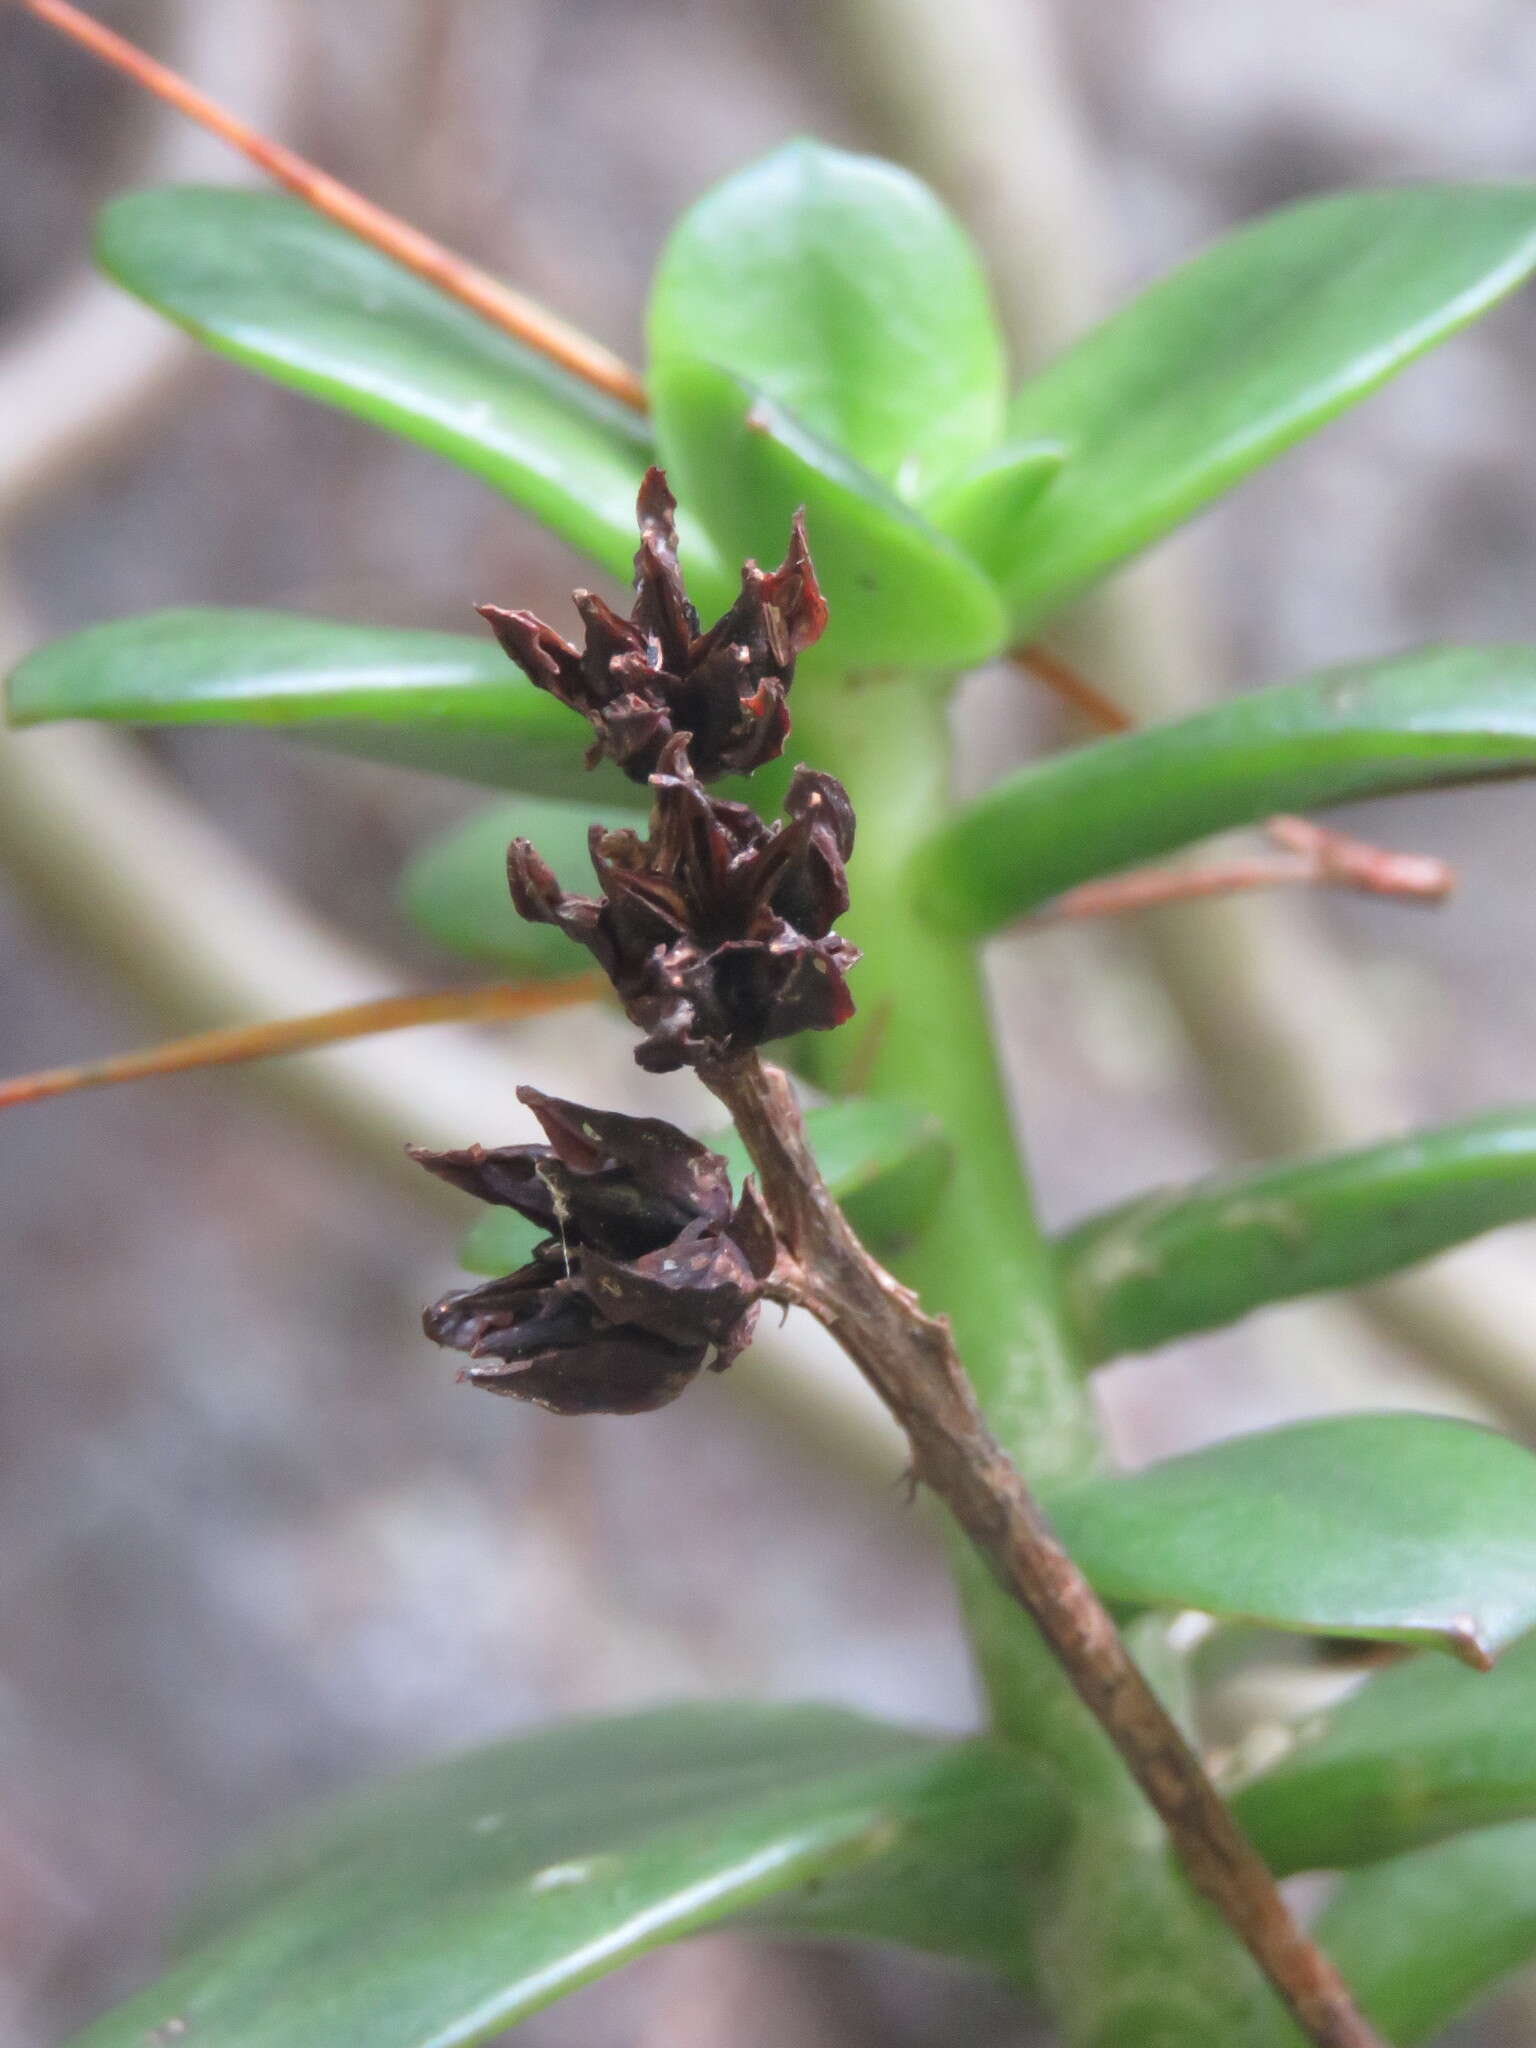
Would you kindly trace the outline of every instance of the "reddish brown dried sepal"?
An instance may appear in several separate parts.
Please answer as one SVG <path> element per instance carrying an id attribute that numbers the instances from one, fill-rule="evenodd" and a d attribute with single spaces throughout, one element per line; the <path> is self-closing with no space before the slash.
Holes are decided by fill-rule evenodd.
<path id="1" fill-rule="evenodd" d="M 686 739 L 670 740 L 651 780 L 655 796 L 650 833 L 593 828 L 590 845 L 601 898 L 565 893 L 528 843 L 516 840 L 508 856 L 514 902 L 522 915 L 557 925 L 593 952 L 644 1037 L 635 1057 L 650 1072 L 715 1061 L 795 1032 L 835 1028 L 854 1013 L 845 975 L 859 955 L 832 927 L 849 905 L 845 863 L 854 841 L 854 815 L 845 791 L 834 778 L 800 768 L 791 781 L 784 822 L 767 825 L 748 807 L 709 796 L 692 774 Z"/>
<path id="2" fill-rule="evenodd" d="M 771 573 L 746 563 L 739 596 L 718 622 L 704 633 L 685 589 L 679 563 L 674 501 L 662 470 L 652 467 L 641 482 L 637 507 L 641 538 L 634 565 L 634 603 L 626 620 L 591 591 L 574 594 L 586 637 L 580 650 L 530 613 L 480 606 L 505 652 L 533 682 L 588 719 L 595 737 L 588 762 L 611 757 L 633 781 L 648 781 L 675 737 L 689 735 L 695 772 L 706 783 L 728 773 L 746 774 L 781 755 L 789 731 L 788 696 L 797 657 L 821 635 L 828 617 L 806 543 L 803 515 L 795 515 L 785 561 Z"/>

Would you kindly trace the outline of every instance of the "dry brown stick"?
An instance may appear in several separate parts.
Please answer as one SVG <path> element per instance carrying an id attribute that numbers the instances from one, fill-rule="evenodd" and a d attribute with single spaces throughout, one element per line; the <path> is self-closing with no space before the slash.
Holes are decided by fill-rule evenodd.
<path id="1" fill-rule="evenodd" d="M 1323 2048 L 1382 2048 L 1329 1961 L 1297 1925 L 1266 1866 L 1239 1828 L 1183 1735 L 1129 1654 L 1106 1611 L 1055 1535 L 1022 1477 L 989 1431 L 953 1347 L 946 1322 L 925 1315 L 916 1298 L 866 1253 L 819 1175 L 787 1076 L 751 1055 L 699 1071 L 728 1109 L 758 1171 L 785 1254 L 773 1283 L 777 1298 L 809 1309 L 839 1341 L 908 1435 L 915 1476 L 941 1497 L 1004 1587 L 1032 1618 L 1080 1697 L 1105 1730 L 1160 1818 L 1188 1875 L 1230 1923 L 1310 2040 Z"/>
<path id="2" fill-rule="evenodd" d="M 1113 735 L 1133 730 L 1136 720 L 1071 665 L 1042 642 L 1034 641 L 1010 650 L 1009 660 L 1041 681 L 1061 700 L 1078 712 L 1095 730 L 1104 735 Z"/>
<path id="3" fill-rule="evenodd" d="M 1265 823 L 1271 840 L 1311 865 L 1318 880 L 1364 892 L 1432 902 L 1444 900 L 1455 887 L 1455 870 L 1439 857 L 1388 849 L 1298 816 L 1277 813 Z"/>
<path id="4" fill-rule="evenodd" d="M 530 300 L 235 116 L 175 72 L 65 0 L 18 0 L 29 12 L 225 141 L 310 206 L 432 284 L 519 341 L 638 412 L 647 410 L 644 388 L 636 372 L 606 348 Z"/>
<path id="5" fill-rule="evenodd" d="M 1187 867 L 1146 867 L 1077 886 L 1050 901 L 1024 921 L 1030 925 L 1121 916 L 1156 907 L 1278 886 L 1315 884 L 1323 879 L 1314 863 L 1295 855 L 1254 855 Z"/>
<path id="6" fill-rule="evenodd" d="M 220 1028 L 168 1041 L 143 1050 L 0 1080 L 0 1110 L 100 1086 L 218 1066 L 245 1063 L 416 1026 L 447 1022 L 514 1020 L 599 999 L 610 991 L 605 978 L 593 972 L 541 983 L 495 983 L 379 998 L 302 1017 Z"/>
<path id="7" fill-rule="evenodd" d="M 1166 875 L 1171 886 L 1159 894 L 1151 884 L 1164 871 L 1150 870 L 1105 885 L 1102 905 L 1093 894 L 1100 884 L 1080 893 L 1086 907 L 1064 908 L 1069 899 L 1062 898 L 1048 916 L 1100 916 L 1149 905 L 1294 882 L 1333 884 L 1400 898 L 1432 902 L 1443 900 L 1456 886 L 1451 865 L 1433 856 L 1395 852 L 1291 814 L 1277 814 L 1264 821 L 1265 833 L 1287 853 L 1304 855 L 1306 864 L 1242 862 Z M 1012 649 L 1009 659 L 1035 677 L 1104 736 L 1133 731 L 1133 718 L 1073 666 L 1040 641 Z M 1123 885 L 1127 895 L 1122 903 L 1108 893 Z"/>

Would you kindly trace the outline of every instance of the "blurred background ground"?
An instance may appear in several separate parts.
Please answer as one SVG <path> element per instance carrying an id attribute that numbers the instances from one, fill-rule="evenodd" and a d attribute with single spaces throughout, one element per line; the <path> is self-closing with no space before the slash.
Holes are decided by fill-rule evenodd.
<path id="1" fill-rule="evenodd" d="M 14 1114 L 0 1134 L 0 2042 L 44 2048 L 147 1974 L 172 1904 L 250 1826 L 315 1793 L 522 1723 L 684 1694 L 827 1698 L 941 1726 L 964 1727 L 974 1705 L 943 1576 L 920 1518 L 722 1384 L 645 1421 L 568 1424 L 461 1392 L 415 1332 L 418 1306 L 452 1279 L 451 1226 L 418 1206 L 400 1169 L 359 1160 L 239 1076 L 141 1086 Z M 860 38 L 881 34 L 881 8 L 735 0 L 220 0 L 219 32 L 243 41 L 285 139 L 634 356 L 648 268 L 670 217 L 710 180 L 795 130 L 900 150 Z M 1253 0 L 1021 0 L 1016 11 L 1055 39 L 1116 242 L 1099 261 L 1124 290 L 1249 213 L 1334 184 L 1411 176 L 1530 176 L 1536 169 L 1536 16 L 1518 0 L 1260 6 Z M 10 570 L 38 633 L 168 603 L 244 603 L 457 628 L 482 596 L 559 615 L 574 563 L 466 477 L 193 352 L 131 436 L 27 508 Z M 1173 543 L 1205 606 L 1214 682 L 1239 684 L 1436 638 L 1531 638 L 1536 507 L 1536 299 L 1485 322 Z M 1389 1048 L 1417 1114 L 1442 1117 L 1533 1092 L 1536 964 L 1529 791 L 1401 801 L 1367 828 L 1456 860 L 1464 891 L 1443 915 L 1332 901 L 1305 914 L 1351 962 L 1362 1029 Z M 1047 1212 L 1054 1220 L 1241 1152 L 1134 934 L 1067 931 L 1006 948 L 998 983 Z M 529 2043 L 756 2048 L 1028 2039 L 1013 2004 L 961 1974 L 899 1960 L 746 1945 L 727 1937 L 652 1959 L 525 2027 Z M 450 971 L 394 919 L 392 879 L 405 852 L 476 799 L 460 789 L 227 734 L 142 742 L 224 829 L 315 910 L 397 960 L 402 984 Z M 0 10 L 0 347 L 79 267 L 93 205 L 136 172 L 148 115 L 121 87 L 14 11 Z M 1116 1442 L 1133 1459 L 1321 1403 L 1453 1399 L 1376 1332 L 1294 1310 L 1106 1376 Z M 140 1042 L 154 1016 L 28 889 L 0 874 L 0 1073 Z M 101 14 L 162 51 L 185 31 L 177 9 L 124 1 Z M 1054 712 L 992 682 L 1019 745 L 1059 738 Z M 1489 2044 L 1530 2038 L 1513 2007 L 1463 2037 Z M 546 1033 L 520 1071 L 547 1086 L 559 1070 Z"/>

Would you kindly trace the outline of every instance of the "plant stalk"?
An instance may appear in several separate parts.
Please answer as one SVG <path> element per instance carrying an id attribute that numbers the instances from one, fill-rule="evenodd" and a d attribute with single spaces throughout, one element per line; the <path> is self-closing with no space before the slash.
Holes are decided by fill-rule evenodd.
<path id="1" fill-rule="evenodd" d="M 866 682 L 818 673 L 803 657 L 796 704 L 796 754 L 838 774 L 852 792 L 860 823 L 851 872 L 855 905 L 839 928 L 867 949 L 853 980 L 861 1014 L 837 1032 L 805 1041 L 795 1056 L 822 1085 L 920 1105 L 939 1117 L 954 1145 L 954 1168 L 933 1209 L 892 1266 L 932 1312 L 945 1314 L 991 1431 L 1034 1486 L 1056 1486 L 1088 1475 L 1104 1461 L 1098 1421 L 1058 1298 L 1058 1275 L 1036 1217 L 1002 1072 L 980 956 L 971 942 L 935 931 L 915 914 L 903 876 L 913 844 L 949 810 L 950 740 L 946 706 L 930 678 L 885 676 Z M 1206 1916 L 1170 1864 L 1165 1837 L 1104 1734 L 971 1544 L 955 1530 L 951 1558 L 994 1734 L 1045 1762 L 1060 1781 L 1076 1823 L 1036 1959 L 1072 2039 L 1092 2048 L 1126 2048 L 1133 2039 L 1180 2039 L 1209 2048 L 1276 2048 L 1280 2009 L 1219 1920 Z M 1153 2020 L 1147 1969 L 1126 1963 L 1126 1946 L 1174 1976 Z M 1111 1938 L 1103 1914 L 1108 1912 L 1125 1930 Z"/>
<path id="2" fill-rule="evenodd" d="M 1243 1834 L 1175 1722 L 1127 1650 L 1105 1609 L 1057 1538 L 1018 1470 L 987 1426 L 944 1321 L 925 1314 L 916 1297 L 867 1254 L 819 1176 L 787 1076 L 750 1054 L 700 1071 L 701 1078 L 727 1107 L 762 1179 L 763 1193 L 788 1258 L 777 1277 L 777 1298 L 810 1310 L 839 1342 L 899 1422 L 911 1444 L 914 1476 L 940 1497 L 1011 1596 L 1032 1618 L 1077 1694 L 1108 1735 L 1163 1823 L 1186 1872 L 1233 1928 L 1317 2048 L 1382 2048 L 1330 1963 L 1297 1925 L 1266 1865 Z"/>

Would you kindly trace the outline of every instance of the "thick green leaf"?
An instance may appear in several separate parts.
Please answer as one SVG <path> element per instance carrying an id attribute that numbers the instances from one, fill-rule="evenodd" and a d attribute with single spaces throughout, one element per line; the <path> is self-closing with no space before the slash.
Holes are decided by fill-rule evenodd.
<path id="1" fill-rule="evenodd" d="M 906 1941 L 1006 1967 L 1023 1949 L 1029 1867 L 1050 1847 L 1054 1824 L 1044 1796 L 1019 1762 L 984 1743 L 942 1744 L 835 1709 L 697 1705 L 549 1731 L 466 1755 L 345 1801 L 248 1857 L 209 1895 L 168 1975 L 79 2036 L 79 2048 L 135 2048 L 173 2033 L 218 2048 L 447 2048 L 481 2041 L 636 1954 L 754 1909 L 768 1925 Z"/>
<path id="2" fill-rule="evenodd" d="M 647 829 L 644 809 L 614 809 L 604 796 L 595 804 L 524 798 L 496 804 L 430 842 L 408 861 L 400 880 L 400 907 L 421 930 L 446 948 L 472 960 L 493 964 L 521 976 L 562 975 L 589 963 L 580 948 L 555 927 L 525 922 L 513 909 L 507 883 L 506 850 L 514 835 L 531 840 L 567 889 L 592 893 L 596 887 L 588 851 L 588 832 L 595 821 L 611 828 Z"/>
<path id="3" fill-rule="evenodd" d="M 1092 332 L 1019 392 L 1009 418 L 1014 435 L 1062 440 L 1070 456 L 1017 555 L 1009 588 L 1023 628 L 1114 564 L 1171 529 L 1232 484 L 1365 394 L 1518 286 L 1536 263 L 1536 186 L 1425 186 L 1327 196 L 1267 216 L 1204 252 Z"/>
<path id="4" fill-rule="evenodd" d="M 515 341 L 293 198 L 224 188 L 177 187 L 127 195 L 104 208 L 96 230 L 96 255 L 112 277 L 214 350 L 309 395 L 420 443 L 475 474 L 617 575 L 626 576 L 635 545 L 634 495 L 651 453 L 648 427 L 634 413 Z"/>
<path id="5" fill-rule="evenodd" d="M 1383 2037 L 1403 2048 L 1432 2039 L 1442 2027 L 1536 1956 L 1536 1821 L 1483 1830 L 1345 1877 L 1326 1905 L 1314 1930 Z"/>
<path id="6" fill-rule="evenodd" d="M 852 1098 L 808 1111 L 806 1126 L 823 1176 L 860 1235 L 880 1252 L 892 1254 L 924 1221 L 950 1170 L 951 1149 L 935 1119 L 925 1112 L 891 1102 Z M 510 1209 L 486 1209 L 460 1247 L 460 1263 L 469 1271 L 493 1275 L 509 1273 L 525 1262 L 542 1233 Z M 733 1130 L 704 1137 L 727 1159 L 734 1187 L 739 1188 L 752 1167 L 739 1137 Z"/>
<path id="7" fill-rule="evenodd" d="M 804 507 L 809 544 L 829 607 L 829 623 L 817 657 L 844 666 L 964 667 L 996 651 L 1005 636 L 1006 621 L 997 592 L 974 563 L 877 480 L 738 377 L 703 363 L 674 358 L 659 364 L 650 380 L 659 444 L 672 483 L 704 527 L 720 558 L 776 563 L 783 556 L 793 512 Z"/>
<path id="8" fill-rule="evenodd" d="M 1184 719 L 1117 736 L 1023 768 L 959 812 L 916 856 L 921 901 L 935 919 L 968 933 L 994 929 L 1072 886 L 1272 814 L 1536 770 L 1536 650 L 1523 645 L 1432 649 L 1389 660 L 1328 670 L 1306 679 L 1247 693 Z"/>
<path id="9" fill-rule="evenodd" d="M 1234 1321 L 1258 1307 L 1312 1292 L 1367 1284 L 1497 1226 L 1536 1216 L 1536 1107 L 1494 1112 L 1360 1150 L 1221 1174 L 1184 1186 L 1157 1190 L 1077 1225 L 1056 1247 L 1064 1294 L 1086 1363 L 1097 1363 Z"/>
<path id="10" fill-rule="evenodd" d="M 588 734 L 580 718 L 526 681 L 490 637 L 388 629 L 261 611 L 190 609 L 160 612 L 87 628 L 53 642 L 24 659 L 8 681 L 8 716 L 19 727 L 74 717 L 143 725 L 248 724 L 363 758 L 495 784 L 607 800 L 620 786 L 611 771 L 591 780 L 581 766 Z"/>
<path id="11" fill-rule="evenodd" d="M 1484 1663 L 1536 1623 L 1536 1458 L 1510 1438 L 1444 1417 L 1388 1413 L 1330 1417 L 1232 1439 L 1129 1475 L 1095 1478 L 1054 1497 L 1050 1510 L 1064 1540 L 1104 1598 L 1129 1605 L 1198 1610 L 1287 1630 L 1432 1645 Z"/>
<path id="12" fill-rule="evenodd" d="M 740 375 L 784 407 L 810 431 L 910 498 L 991 447 L 1003 427 L 1005 365 L 981 267 L 965 235 L 924 184 L 892 164 L 802 140 L 791 142 L 725 180 L 684 214 L 662 252 L 647 322 L 653 363 L 662 367 L 673 357 L 707 361 Z"/>
<path id="13" fill-rule="evenodd" d="M 927 519 L 961 548 L 1005 588 L 1028 536 L 1037 504 L 1062 467 L 1068 451 L 1057 441 L 1011 442 L 985 455 L 929 496 L 921 507 Z"/>
<path id="14" fill-rule="evenodd" d="M 1236 1794 L 1235 1806 L 1245 1826 L 1277 1872 L 1346 1867 L 1373 1862 L 1455 1833 L 1536 1815 L 1536 1634 L 1511 1647 L 1491 1673 L 1473 1672 L 1446 1660 L 1417 1657 L 1373 1677 L 1339 1707 L 1301 1729 L 1295 1749 Z"/>

